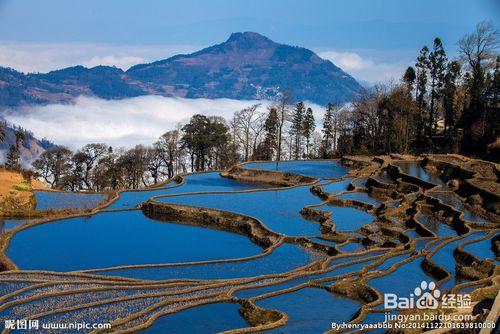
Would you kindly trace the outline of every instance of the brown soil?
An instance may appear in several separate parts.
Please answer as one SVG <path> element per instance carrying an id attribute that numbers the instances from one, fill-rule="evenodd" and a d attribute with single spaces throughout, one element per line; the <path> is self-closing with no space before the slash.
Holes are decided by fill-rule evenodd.
<path id="1" fill-rule="evenodd" d="M 45 185 L 40 181 L 36 180 L 32 180 L 30 190 L 19 190 L 15 189 L 15 186 L 23 183 L 24 179 L 20 173 L 11 171 L 1 170 L 0 173 L 0 202 L 4 201 L 8 197 L 14 197 L 18 199 L 23 203 L 28 203 L 30 198 L 32 194 L 31 190 L 47 189 Z"/>

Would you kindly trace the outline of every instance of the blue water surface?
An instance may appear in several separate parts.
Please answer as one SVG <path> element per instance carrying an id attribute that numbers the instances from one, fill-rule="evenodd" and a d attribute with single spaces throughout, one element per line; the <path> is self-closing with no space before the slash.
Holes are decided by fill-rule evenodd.
<path id="1" fill-rule="evenodd" d="M 455 241 L 448 243 L 437 251 L 433 256 L 432 254 L 431 260 L 435 263 L 446 269 L 451 275 L 451 279 L 448 280 L 441 285 L 441 288 L 448 290 L 452 288 L 453 286 L 464 282 L 464 279 L 456 275 L 456 266 L 455 259 L 453 255 L 454 250 L 458 247 L 459 244 L 475 239 L 479 238 L 487 234 L 485 233 L 478 233 L 476 234 L 472 234 L 464 238 L 459 239 Z"/>
<path id="2" fill-rule="evenodd" d="M 123 265 L 195 261 L 242 257 L 258 254 L 263 250 L 244 236 L 211 229 L 152 220 L 143 215 L 142 211 L 129 211 L 100 213 L 90 217 L 80 217 L 51 222 L 26 229 L 18 233 L 12 239 L 6 255 L 22 269 L 34 269 L 58 271 L 66 271 L 98 268 Z"/>
<path id="3" fill-rule="evenodd" d="M 268 331 L 274 333 L 323 333 L 330 329 L 332 321 L 339 322 L 350 321 L 361 305 L 356 301 L 333 294 L 323 289 L 315 288 L 304 288 L 300 290 L 257 301 L 256 304 L 267 309 L 274 309 L 282 311 L 288 314 L 289 318 L 285 325 L 276 329 Z"/>
<path id="4" fill-rule="evenodd" d="M 152 326 L 139 332 L 140 333 L 193 333 L 217 333 L 232 329 L 250 327 L 243 318 L 239 314 L 238 310 L 241 305 L 233 303 L 215 303 L 195 307 L 184 310 L 180 312 L 162 316 L 155 321 Z"/>
<path id="5" fill-rule="evenodd" d="M 479 260 L 492 259 L 496 264 L 500 264 L 500 261 L 497 261 L 495 254 L 494 254 L 491 241 L 496 236 L 498 236 L 498 233 L 491 238 L 488 238 L 481 241 L 466 245 L 462 249 L 476 256 Z"/>
<path id="6" fill-rule="evenodd" d="M 311 177 L 323 179 L 333 178 L 337 178 L 341 177 L 347 173 L 348 169 L 340 165 L 339 161 L 327 160 L 321 160 L 313 161 L 310 160 L 306 161 L 282 161 L 278 163 L 274 162 L 259 162 L 247 163 L 243 165 L 245 168 L 276 171 L 306 175 Z"/>
<path id="7" fill-rule="evenodd" d="M 271 190 L 243 193 L 187 195 L 159 198 L 156 200 L 163 202 L 181 204 L 211 208 L 243 214 L 259 219 L 272 230 L 276 232 L 294 236 L 314 236 L 320 234 L 319 223 L 307 220 L 299 213 L 304 206 L 318 203 L 320 200 L 310 192 L 310 186 L 303 186 L 289 189 Z"/>
<path id="8" fill-rule="evenodd" d="M 220 172 L 209 172 L 205 173 L 190 174 L 185 176 L 185 183 L 179 186 L 176 182 L 171 182 L 163 187 L 147 190 L 121 192 L 119 199 L 114 202 L 105 209 L 127 209 L 135 207 L 139 204 L 146 201 L 153 196 L 169 194 L 175 194 L 191 192 L 224 191 L 231 191 L 255 189 L 262 189 L 267 187 L 264 185 L 242 182 L 237 181 L 220 176 Z"/>
<path id="9" fill-rule="evenodd" d="M 50 191 L 36 190 L 32 192 L 36 195 L 36 210 L 50 210 L 73 209 L 87 209 L 95 207 L 105 201 L 106 197 L 104 194 L 96 193 L 81 193 Z"/>
<path id="10" fill-rule="evenodd" d="M 314 208 L 321 210 L 328 211 L 332 213 L 333 223 L 338 231 L 350 231 L 358 229 L 367 224 L 371 223 L 376 217 L 361 210 L 349 207 L 344 207 L 328 205 L 322 205 Z"/>

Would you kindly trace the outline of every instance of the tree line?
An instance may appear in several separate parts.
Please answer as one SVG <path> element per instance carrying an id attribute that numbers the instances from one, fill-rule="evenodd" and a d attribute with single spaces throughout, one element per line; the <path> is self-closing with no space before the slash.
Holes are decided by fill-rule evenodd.
<path id="1" fill-rule="evenodd" d="M 435 38 L 431 47 L 424 46 L 417 55 L 415 65 L 407 68 L 399 82 L 376 86 L 359 93 L 352 103 L 341 105 L 333 101 L 326 106 L 321 120 L 316 120 L 312 108 L 304 102 L 294 102 L 293 94 L 285 90 L 267 108 L 258 103 L 236 112 L 229 121 L 216 116 L 194 115 L 189 122 L 165 133 L 151 146 L 138 145 L 129 149 L 116 149 L 100 143 L 89 144 L 74 152 L 61 146 L 46 151 L 32 164 L 37 176 L 57 189 L 99 191 L 125 189 L 135 189 L 158 183 L 179 173 L 187 172 L 225 169 L 239 162 L 254 160 L 278 160 L 331 158 L 349 154 L 369 154 L 447 152 L 457 152 L 497 159 L 500 145 L 498 135 L 500 120 L 499 104 L 500 78 L 500 59 L 498 55 L 498 33 L 489 22 L 479 23 L 474 32 L 463 37 L 458 43 L 460 58 L 449 60 L 441 39 Z"/>
<path id="2" fill-rule="evenodd" d="M 431 47 L 423 46 L 416 59 L 415 65 L 407 68 L 398 84 L 377 85 L 374 89 L 364 92 L 350 107 L 344 118 L 337 144 L 340 154 L 355 153 L 422 153 L 426 152 L 453 153 L 462 153 L 494 160 L 499 160 L 500 138 L 499 134 L 500 124 L 499 96 L 500 90 L 500 58 L 498 54 L 498 32 L 490 22 L 480 22 L 474 32 L 463 37 L 458 42 L 459 58 L 449 60 L 440 38 L 435 38 Z"/>

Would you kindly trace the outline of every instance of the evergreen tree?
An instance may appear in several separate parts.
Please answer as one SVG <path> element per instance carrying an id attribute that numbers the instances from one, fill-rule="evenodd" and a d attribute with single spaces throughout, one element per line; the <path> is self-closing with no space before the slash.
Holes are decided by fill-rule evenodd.
<path id="1" fill-rule="evenodd" d="M 308 159 L 309 157 L 309 148 L 310 140 L 311 136 L 315 129 L 315 121 L 312 109 L 311 108 L 307 108 L 307 110 L 303 120 L 302 131 L 302 133 L 306 140 L 306 155 Z"/>
<path id="2" fill-rule="evenodd" d="M 7 160 L 5 166 L 6 164 L 7 169 L 12 170 L 18 170 L 20 169 L 20 165 L 19 160 L 20 159 L 19 150 L 17 146 L 15 145 L 11 145 L 7 154 Z"/>
<path id="3" fill-rule="evenodd" d="M 416 117 L 417 133 L 417 142 L 421 143 L 424 130 L 424 127 L 426 118 L 426 114 L 425 110 L 426 106 L 425 100 L 428 77 L 427 78 L 429 65 L 428 55 L 429 49 L 425 45 L 421 50 L 417 58 L 415 66 L 417 68 L 416 79 L 415 99 L 416 99 L 418 107 L 418 113 Z"/>
<path id="4" fill-rule="evenodd" d="M 456 110 L 454 101 L 457 88 L 457 81 L 460 76 L 461 67 L 459 62 L 455 61 L 452 61 L 448 63 L 444 80 L 443 95 L 444 125 L 444 131 L 446 140 L 449 147 L 455 147 L 453 138 L 455 137 L 450 131 L 450 129 L 455 129 L 455 116 Z"/>
<path id="5" fill-rule="evenodd" d="M 323 130 L 322 128 L 323 136 L 323 140 L 322 157 L 327 158 L 331 150 L 331 146 L 333 141 L 335 140 L 334 135 L 334 116 L 333 112 L 334 110 L 334 106 L 332 103 L 328 103 L 325 114 L 323 122 Z"/>
<path id="6" fill-rule="evenodd" d="M 412 89 L 416 79 L 416 73 L 413 67 L 409 66 L 406 70 L 403 77 L 403 81 Z"/>
<path id="7" fill-rule="evenodd" d="M 430 86 L 430 103 L 429 118 L 428 129 L 430 149 L 433 150 L 433 137 L 435 132 L 437 121 L 435 106 L 436 106 L 436 101 L 441 97 L 447 60 L 445 52 L 441 41 L 439 38 L 435 38 L 433 48 L 429 55 L 429 64 Z"/>
<path id="8" fill-rule="evenodd" d="M 299 159 L 301 151 L 302 142 L 303 126 L 304 115 L 305 111 L 305 107 L 303 102 L 300 102 L 295 105 L 292 116 L 292 120 L 290 129 L 290 133 L 294 140 L 294 155 L 295 159 Z"/>
<path id="9" fill-rule="evenodd" d="M 277 111 L 277 109 L 273 107 L 269 108 L 269 113 L 265 121 L 264 128 L 265 135 L 263 143 L 260 145 L 260 149 L 258 149 L 258 153 L 259 159 L 264 160 L 272 160 L 273 158 L 274 151 L 277 147 L 278 134 L 279 122 Z"/>

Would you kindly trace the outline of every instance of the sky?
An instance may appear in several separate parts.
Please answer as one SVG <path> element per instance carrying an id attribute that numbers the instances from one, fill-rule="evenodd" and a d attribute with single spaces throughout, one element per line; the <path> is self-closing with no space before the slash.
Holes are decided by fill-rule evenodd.
<path id="1" fill-rule="evenodd" d="M 116 66 L 126 70 L 132 65 L 166 58 L 179 53 L 189 53 L 226 40 L 232 32 L 255 31 L 281 43 L 306 47 L 333 62 L 365 84 L 398 80 L 406 67 L 414 63 L 415 57 L 422 46 L 431 44 L 435 36 L 441 37 L 451 59 L 456 55 L 456 43 L 461 36 L 472 31 L 478 22 L 488 19 L 500 27 L 500 1 L 488 0 L 221 0 L 144 0 L 140 1 L 116 0 L 0 0 L 0 66 L 7 66 L 25 72 L 43 72 L 79 64 L 89 67 L 100 65 Z M 139 143 L 151 143 L 164 132 L 187 120 L 192 114 L 220 115 L 230 119 L 233 112 L 250 105 L 256 101 L 181 99 L 154 96 L 146 96 L 130 99 L 109 101 L 82 96 L 73 103 L 30 107 L 3 115 L 9 121 L 31 130 L 39 137 L 45 137 L 59 144 L 77 148 L 89 142 L 105 142 L 112 145 L 129 147 Z M 313 105 L 317 120 L 321 119 L 322 107 Z"/>

